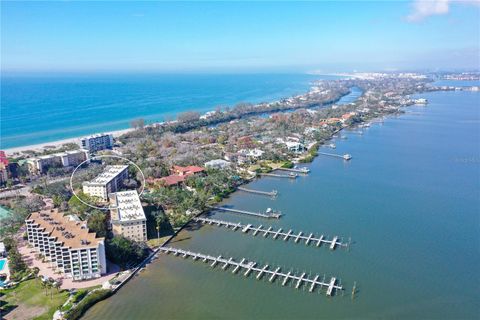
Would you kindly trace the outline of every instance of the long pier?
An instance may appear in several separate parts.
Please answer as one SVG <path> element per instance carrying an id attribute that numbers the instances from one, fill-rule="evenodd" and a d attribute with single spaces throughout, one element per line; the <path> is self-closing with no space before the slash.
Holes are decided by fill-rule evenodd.
<path id="1" fill-rule="evenodd" d="M 216 206 L 207 206 L 208 208 L 218 210 L 229 212 L 237 213 L 254 216 L 265 218 L 274 218 L 278 219 L 281 217 L 281 213 L 274 212 L 270 213 L 250 212 L 252 211 L 241 210 Z"/>
<path id="2" fill-rule="evenodd" d="M 286 168 L 281 167 L 274 169 L 276 170 L 285 171 L 297 173 L 307 174 L 311 171 L 308 168 L 304 167 L 299 169 L 291 168 Z"/>
<path id="3" fill-rule="evenodd" d="M 277 196 L 278 192 L 277 190 L 272 190 L 271 192 L 258 190 L 255 190 L 242 187 L 238 187 L 238 191 L 239 190 L 246 192 L 262 195 L 266 195 L 272 197 L 273 197 Z"/>
<path id="4" fill-rule="evenodd" d="M 217 264 L 222 265 L 221 269 L 226 271 L 229 267 L 233 267 L 232 273 L 236 274 L 241 269 L 245 270 L 243 275 L 247 277 L 252 273 L 256 273 L 255 278 L 259 280 L 264 276 L 268 277 L 268 281 L 272 283 L 279 278 L 282 282 L 282 286 L 284 286 L 291 280 L 294 284 L 296 289 L 298 289 L 304 285 L 309 286 L 309 292 L 313 292 L 316 287 L 317 287 L 321 290 L 326 287 L 326 296 L 333 296 L 337 290 L 343 290 L 343 287 L 337 283 L 337 277 L 332 277 L 327 283 L 325 280 L 319 281 L 319 275 L 315 275 L 312 279 L 303 272 L 302 274 L 298 275 L 290 271 L 286 273 L 281 271 L 281 267 L 277 267 L 273 270 L 269 269 L 269 265 L 260 266 L 254 261 L 248 261 L 244 258 L 239 262 L 238 262 L 232 258 L 223 258 L 221 255 L 217 256 L 211 256 L 209 255 L 171 247 L 160 247 L 159 252 L 168 254 L 172 253 L 176 256 L 181 256 L 185 258 L 191 257 L 194 261 L 198 261 L 199 257 L 204 262 L 209 264 L 213 269 Z"/>
<path id="5" fill-rule="evenodd" d="M 312 232 L 308 236 L 301 231 L 295 234 L 291 229 L 287 232 L 283 232 L 281 228 L 277 230 L 273 230 L 273 227 L 264 228 L 263 225 L 257 227 L 250 224 L 244 224 L 208 218 L 202 217 L 194 217 L 193 221 L 211 225 L 222 226 L 232 231 L 241 230 L 244 234 L 252 230 L 252 235 L 255 236 L 260 233 L 266 238 L 271 234 L 273 239 L 277 239 L 280 235 L 285 242 L 293 238 L 295 244 L 301 240 L 304 241 L 305 245 L 309 245 L 311 243 L 318 247 L 322 244 L 328 245 L 330 250 L 334 250 L 338 247 L 346 247 L 349 245 L 340 241 L 338 236 L 333 237 L 332 240 L 328 240 L 324 235 L 318 236 L 314 236 Z"/>
<path id="6" fill-rule="evenodd" d="M 283 178 L 295 179 L 299 176 L 298 175 L 293 173 L 286 175 L 277 174 L 271 173 L 259 173 L 260 176 L 266 176 L 270 177 Z"/>
<path id="7" fill-rule="evenodd" d="M 322 152 L 318 152 L 319 155 L 323 155 L 328 156 L 340 158 L 348 161 L 352 159 L 352 156 L 349 154 L 345 154 L 343 155 L 330 153 Z"/>

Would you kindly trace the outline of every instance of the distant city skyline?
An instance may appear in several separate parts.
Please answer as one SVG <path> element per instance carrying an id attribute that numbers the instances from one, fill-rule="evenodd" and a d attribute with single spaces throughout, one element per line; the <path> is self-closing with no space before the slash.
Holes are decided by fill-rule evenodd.
<path id="1" fill-rule="evenodd" d="M 208 2 L 37 2 L 3 1 L 1 13 L 1 72 L 170 72 L 317 72 L 321 73 L 359 71 L 440 70 L 480 69 L 480 5 L 477 1 L 417 0 L 413 1 L 358 2 L 247 2 Z"/>

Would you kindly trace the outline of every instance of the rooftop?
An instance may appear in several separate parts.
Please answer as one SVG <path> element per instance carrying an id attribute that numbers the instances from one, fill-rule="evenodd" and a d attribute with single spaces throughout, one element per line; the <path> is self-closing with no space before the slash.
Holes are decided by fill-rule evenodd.
<path id="1" fill-rule="evenodd" d="M 184 167 L 175 165 L 173 167 L 173 172 L 177 173 L 178 174 L 185 174 L 185 175 L 189 174 L 193 174 L 201 172 L 205 171 L 204 170 L 204 168 L 196 166 L 188 166 Z"/>
<path id="2" fill-rule="evenodd" d="M 85 153 L 85 150 L 81 149 L 77 150 L 73 150 L 56 153 L 52 154 L 44 155 L 27 159 L 28 160 L 33 160 L 48 159 L 56 157 L 62 157 L 81 153 Z"/>
<path id="3" fill-rule="evenodd" d="M 113 134 L 101 133 L 99 134 L 95 134 L 87 136 L 82 138 L 82 140 L 85 139 L 90 139 L 102 137 L 106 136 L 110 136 Z"/>
<path id="4" fill-rule="evenodd" d="M 57 241 L 62 242 L 64 246 L 72 248 L 91 247 L 96 247 L 98 243 L 104 240 L 104 238 L 97 238 L 95 233 L 91 233 L 86 226 L 85 222 L 79 221 L 73 221 L 69 219 L 70 218 L 57 210 L 59 209 L 53 209 L 51 210 L 44 210 L 32 213 L 27 217 L 26 221 L 32 221 L 37 224 L 51 236 L 57 239 Z"/>
<path id="5" fill-rule="evenodd" d="M 140 201 L 139 196 L 136 190 L 132 190 L 128 191 L 125 191 L 113 193 L 110 196 L 110 201 L 112 206 L 114 210 L 112 213 L 112 221 L 121 221 L 121 222 L 137 220 L 144 220 L 146 219 L 144 211 Z"/>
<path id="6" fill-rule="evenodd" d="M 106 166 L 104 171 L 92 180 L 88 182 L 84 183 L 87 184 L 100 184 L 105 185 L 109 183 L 111 181 L 123 171 L 128 168 L 128 165 L 110 165 Z"/>

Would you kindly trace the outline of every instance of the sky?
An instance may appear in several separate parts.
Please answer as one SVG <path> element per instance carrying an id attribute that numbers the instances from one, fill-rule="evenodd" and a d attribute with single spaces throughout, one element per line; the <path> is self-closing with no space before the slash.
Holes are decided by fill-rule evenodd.
<path id="1" fill-rule="evenodd" d="M 480 1 L 424 0 L 406 1 L 331 1 L 309 2 L 167 2 L 58 1 L 40 2 L 1 1 L 1 72 L 87 72 L 100 71 L 185 72 L 322 72 L 480 69 Z"/>

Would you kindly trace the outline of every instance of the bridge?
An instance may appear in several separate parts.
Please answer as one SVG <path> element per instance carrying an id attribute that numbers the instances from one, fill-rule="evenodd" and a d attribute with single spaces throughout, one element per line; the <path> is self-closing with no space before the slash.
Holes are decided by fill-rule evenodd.
<path id="1" fill-rule="evenodd" d="M 309 233 L 308 236 L 301 231 L 295 234 L 292 230 L 285 232 L 281 228 L 277 230 L 273 230 L 273 227 L 264 228 L 263 225 L 257 227 L 250 224 L 243 224 L 239 222 L 238 223 L 202 217 L 194 217 L 193 221 L 216 226 L 222 226 L 233 231 L 241 230 L 243 233 L 247 233 L 251 231 L 253 236 L 260 234 L 265 238 L 271 235 L 275 241 L 280 236 L 284 241 L 293 240 L 297 244 L 301 239 L 307 246 L 311 243 L 318 247 L 324 244 L 328 245 L 331 250 L 335 250 L 338 246 L 343 247 L 348 247 L 348 243 L 342 243 L 337 235 L 330 240 L 329 240 L 323 235 L 315 237 L 313 233 Z"/>
<path id="2" fill-rule="evenodd" d="M 211 256 L 206 254 L 170 247 L 160 247 L 159 252 L 168 254 L 171 253 L 176 256 L 187 258 L 191 257 L 194 261 L 198 261 L 199 258 L 204 262 L 209 264 L 211 268 L 215 268 L 218 265 L 222 265 L 221 270 L 226 270 L 230 267 L 232 267 L 232 273 L 237 274 L 241 269 L 244 270 L 244 276 L 247 277 L 252 273 L 256 273 L 255 278 L 259 281 L 263 276 L 268 277 L 268 281 L 272 283 L 277 279 L 281 279 L 282 286 L 285 286 L 289 281 L 296 287 L 294 288 L 299 289 L 303 286 L 308 286 L 308 291 L 312 292 L 318 287 L 320 291 L 325 287 L 327 296 L 334 296 L 337 290 L 343 290 L 343 287 L 339 284 L 337 284 L 337 277 L 332 277 L 327 283 L 323 276 L 323 280 L 319 280 L 320 276 L 315 274 L 313 278 L 309 278 L 304 271 L 301 275 L 297 275 L 291 271 L 286 273 L 281 271 L 281 267 L 277 267 L 274 269 L 269 269 L 269 264 L 259 267 L 257 262 L 253 261 L 248 261 L 244 258 L 239 262 L 238 262 L 232 258 L 223 258 L 221 255 L 217 256 Z"/>

